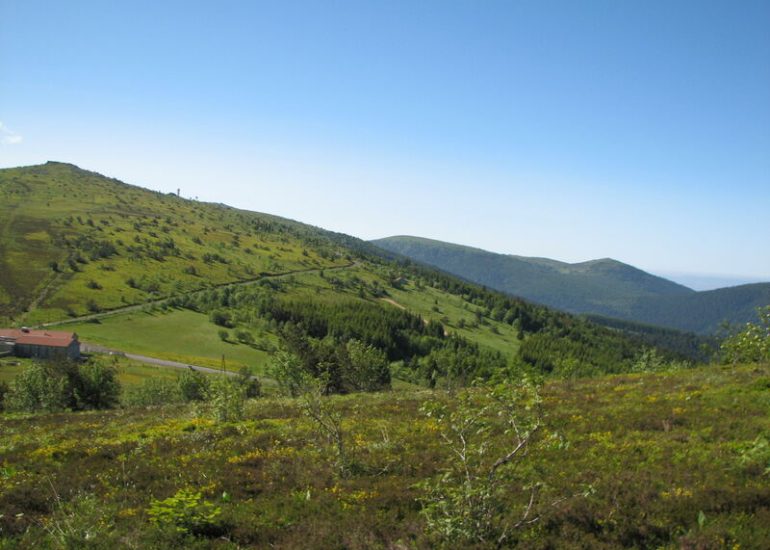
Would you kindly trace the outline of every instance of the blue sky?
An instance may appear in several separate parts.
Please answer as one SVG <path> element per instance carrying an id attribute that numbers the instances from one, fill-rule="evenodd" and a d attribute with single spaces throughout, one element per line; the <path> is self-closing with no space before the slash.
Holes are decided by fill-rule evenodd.
<path id="1" fill-rule="evenodd" d="M 193 2 L 55 2 L 0 0 L 0 167 L 62 160 L 143 186 L 288 217 L 365 238 L 412 234 L 472 245 L 499 252 L 550 257 L 568 262 L 611 256 L 654 272 L 735 275 L 745 279 L 770 279 L 770 1 L 410 2 Z"/>

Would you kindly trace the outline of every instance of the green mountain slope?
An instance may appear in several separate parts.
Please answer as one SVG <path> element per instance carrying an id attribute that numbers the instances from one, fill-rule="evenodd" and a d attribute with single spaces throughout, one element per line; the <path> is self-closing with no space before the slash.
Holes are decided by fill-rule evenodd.
<path id="1" fill-rule="evenodd" d="M 382 352 L 398 378 L 422 384 L 496 376 L 528 365 L 546 373 L 575 375 L 628 370 L 649 340 L 627 337 L 624 333 L 470 284 L 432 269 L 404 265 L 365 241 L 277 217 L 188 200 L 139 188 L 67 164 L 51 163 L 41 166 L 0 170 L 0 289 L 0 312 L 10 324 L 70 323 L 88 341 L 121 350 L 218 367 L 225 356 L 229 367 L 250 366 L 262 370 L 279 347 L 292 347 L 313 364 L 333 365 L 347 361 L 343 343 L 353 338 Z"/>
<path id="2" fill-rule="evenodd" d="M 687 296 L 657 297 L 637 301 L 632 311 L 632 318 L 639 321 L 704 334 L 717 332 L 724 321 L 733 325 L 755 320 L 757 308 L 770 304 L 770 283 L 756 283 L 699 292 Z"/>
<path id="3" fill-rule="evenodd" d="M 278 273 L 344 265 L 350 262 L 342 256 L 350 251 L 336 244 L 331 234 L 277 217 L 234 209 L 223 205 L 200 203 L 136 187 L 66 164 L 52 162 L 39 166 L 0 170 L 0 316 L 29 324 L 143 303 L 148 300 L 217 285 L 253 279 L 264 273 Z"/>
<path id="4" fill-rule="evenodd" d="M 635 321 L 702 333 L 714 333 L 723 321 L 744 322 L 753 318 L 756 308 L 770 303 L 770 282 L 697 293 L 688 288 L 611 259 L 603 259 L 574 264 L 569 264 L 548 259 L 503 255 L 468 247 L 421 238 L 399 236 L 371 241 L 381 248 L 438 268 L 479 284 L 573 313 L 586 313 Z"/>

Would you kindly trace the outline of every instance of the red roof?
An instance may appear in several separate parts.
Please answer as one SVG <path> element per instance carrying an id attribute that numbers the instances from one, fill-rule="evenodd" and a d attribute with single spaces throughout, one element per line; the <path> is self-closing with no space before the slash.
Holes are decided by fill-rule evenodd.
<path id="1" fill-rule="evenodd" d="M 16 344 L 29 345 L 34 345 L 52 347 L 68 347 L 78 336 L 74 333 L 59 331 L 33 330 L 9 329 L 0 329 L 0 338 L 9 338 L 15 340 Z"/>

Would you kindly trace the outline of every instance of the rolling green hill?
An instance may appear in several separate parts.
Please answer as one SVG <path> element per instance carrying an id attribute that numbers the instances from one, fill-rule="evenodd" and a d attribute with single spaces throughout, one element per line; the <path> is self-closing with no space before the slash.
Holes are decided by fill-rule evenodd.
<path id="1" fill-rule="evenodd" d="M 225 357 L 230 367 L 250 366 L 262 372 L 277 349 L 292 345 L 309 360 L 329 364 L 346 361 L 340 344 L 354 338 L 383 352 L 397 378 L 421 384 L 450 379 L 468 381 L 477 376 L 488 378 L 528 366 L 546 373 L 577 375 L 628 370 L 649 341 L 467 283 L 432 269 L 404 265 L 365 241 L 277 217 L 184 199 L 139 188 L 67 164 L 49 163 L 41 166 L 0 170 L 0 289 L 0 312 L 10 324 L 69 324 L 87 341 L 120 350 L 196 364 L 219 366 Z"/>
<path id="2" fill-rule="evenodd" d="M 51 162 L 44 165 L 0 170 L 0 316 L 29 324 L 118 308 L 192 290 L 253 279 L 265 274 L 333 267 L 350 263 L 344 256 L 350 251 L 336 244 L 329 233 L 273 216 L 237 210 L 223 205 L 201 203 L 136 187 L 66 164 Z"/>
<path id="3" fill-rule="evenodd" d="M 584 313 L 635 321 L 706 334 L 715 332 L 723 321 L 739 323 L 753 319 L 756 308 L 770 303 L 770 282 L 703 292 L 698 292 L 612 259 L 604 259 L 572 264 L 547 259 L 497 254 L 474 248 L 415 237 L 398 236 L 372 241 L 377 246 L 485 286 L 572 313 Z"/>

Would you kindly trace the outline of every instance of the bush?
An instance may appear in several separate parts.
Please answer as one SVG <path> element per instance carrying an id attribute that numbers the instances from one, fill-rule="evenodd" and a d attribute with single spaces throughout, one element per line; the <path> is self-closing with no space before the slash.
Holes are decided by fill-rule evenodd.
<path id="1" fill-rule="evenodd" d="M 78 367 L 79 375 L 75 390 L 78 408 L 87 409 L 107 409 L 118 405 L 121 391 L 121 386 L 117 378 L 116 368 L 98 363 L 90 363 Z"/>
<path id="2" fill-rule="evenodd" d="M 177 381 L 178 390 L 182 400 L 186 402 L 197 401 L 204 401 L 209 398 L 210 384 L 209 378 L 203 374 L 192 369 L 184 371 L 178 376 Z"/>
<path id="3" fill-rule="evenodd" d="M 7 409 L 31 412 L 42 411 L 52 412 L 64 410 L 105 409 L 113 407 L 117 404 L 121 389 L 114 368 L 97 363 L 89 363 L 82 365 L 67 362 L 51 363 L 36 363 L 28 367 L 14 379 L 6 398 Z"/>
<path id="4" fill-rule="evenodd" d="M 253 335 L 249 331 L 241 330 L 236 332 L 236 339 L 240 342 L 248 345 L 252 345 L 255 341 Z"/>
<path id="5" fill-rule="evenodd" d="M 218 330 L 218 335 L 221 341 L 228 341 L 230 335 L 228 331 L 223 329 Z"/>
<path id="6" fill-rule="evenodd" d="M 246 367 L 242 367 L 235 378 L 236 382 L 243 387 L 247 398 L 255 398 L 261 396 L 261 384 L 258 378 L 253 373 L 252 369 Z"/>
<path id="7" fill-rule="evenodd" d="M 230 313 L 222 310 L 215 310 L 210 313 L 210 318 L 211 322 L 219 326 L 227 328 L 232 328 L 233 326 L 232 318 Z"/>
<path id="8" fill-rule="evenodd" d="M 178 385 L 175 381 L 161 378 L 147 378 L 140 386 L 129 389 L 124 396 L 124 404 L 131 407 L 140 407 L 157 406 L 172 403 L 179 403 L 182 399 Z"/>
<path id="9" fill-rule="evenodd" d="M 219 530 L 218 519 L 221 513 L 221 509 L 213 504 L 202 499 L 202 494 L 188 488 L 179 490 L 175 495 L 163 500 L 152 500 L 147 512 L 151 522 L 162 527 L 171 527 L 181 534 L 206 535 L 215 533 Z"/>
<path id="10" fill-rule="evenodd" d="M 354 391 L 376 391 L 389 388 L 391 384 L 389 364 L 385 353 L 372 346 L 356 340 L 351 340 L 345 345 L 348 358 L 348 364 L 344 370 L 345 386 Z"/>
<path id="11" fill-rule="evenodd" d="M 44 527 L 47 533 L 47 540 L 52 548 L 74 549 L 91 548 L 106 548 L 118 545 L 118 541 L 114 539 L 114 520 L 110 513 L 94 495 L 86 494 L 79 494 L 67 502 L 63 502 L 57 495 L 55 510 L 49 521 L 44 523 Z"/>
<path id="12" fill-rule="evenodd" d="M 211 397 L 212 411 L 216 420 L 223 422 L 234 422 L 242 419 L 244 414 L 244 408 L 246 397 L 246 388 L 237 381 L 239 380 L 228 377 L 222 376 L 215 379 L 211 385 Z"/>
<path id="13" fill-rule="evenodd" d="M 734 364 L 740 362 L 770 362 L 770 306 L 757 309 L 758 323 L 747 322 L 743 330 L 725 339 L 721 345 L 721 349 L 724 360 Z"/>
<path id="14" fill-rule="evenodd" d="M 291 352 L 283 351 L 279 351 L 274 357 L 271 365 L 269 371 L 270 376 L 275 379 L 282 394 L 292 397 L 297 397 L 303 392 L 309 381 L 309 377 L 300 358 Z"/>
<path id="15" fill-rule="evenodd" d="M 447 449 L 448 465 L 440 477 L 422 483 L 423 495 L 420 500 L 429 535 L 442 545 L 457 547 L 503 545 L 515 531 L 537 522 L 543 509 L 538 497 L 542 482 L 528 463 L 528 455 L 542 446 L 542 426 L 541 399 L 536 385 L 525 380 L 520 386 L 504 384 L 482 390 L 467 390 L 460 393 L 455 407 L 436 401 L 426 403 L 421 410 L 435 421 L 439 438 Z M 504 440 L 503 447 L 491 446 L 490 441 Z"/>
<path id="16" fill-rule="evenodd" d="M 0 411 L 4 411 L 4 406 L 5 396 L 9 393 L 10 389 L 9 385 L 5 382 L 4 381 L 0 381 Z"/>

